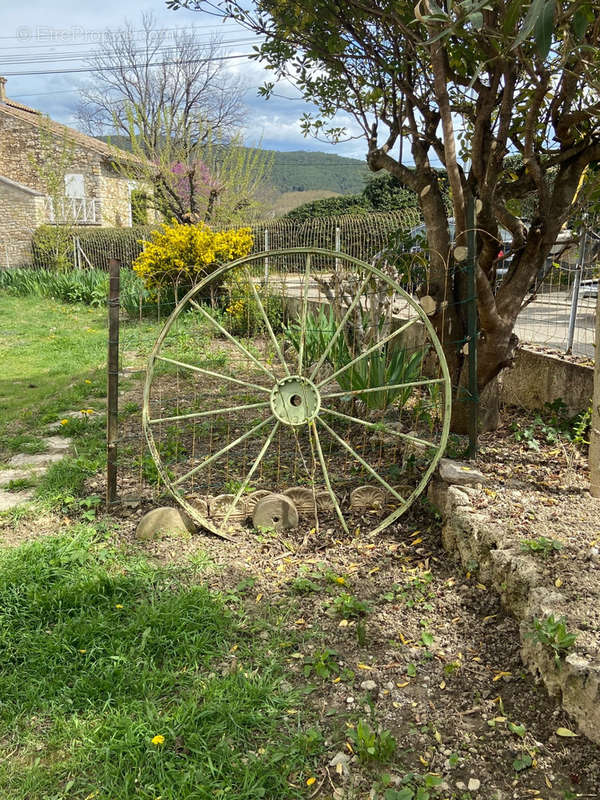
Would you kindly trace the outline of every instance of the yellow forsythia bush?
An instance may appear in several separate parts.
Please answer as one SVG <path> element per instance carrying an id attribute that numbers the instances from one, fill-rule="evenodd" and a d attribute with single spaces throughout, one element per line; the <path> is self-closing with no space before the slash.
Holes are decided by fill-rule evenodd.
<path id="1" fill-rule="evenodd" d="M 192 225 L 179 223 L 174 221 L 170 224 L 163 223 L 160 230 L 152 231 L 150 241 L 144 241 L 144 250 L 133 263 L 133 268 L 148 289 L 156 289 L 169 285 L 192 285 L 197 283 L 221 264 L 235 260 L 249 254 L 254 241 L 249 227 L 219 232 L 214 232 L 203 223 Z"/>

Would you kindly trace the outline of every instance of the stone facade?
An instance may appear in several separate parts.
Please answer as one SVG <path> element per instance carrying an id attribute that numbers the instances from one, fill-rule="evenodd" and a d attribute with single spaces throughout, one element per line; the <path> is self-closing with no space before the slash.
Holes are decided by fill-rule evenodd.
<path id="1" fill-rule="evenodd" d="M 131 191 L 139 185 L 122 174 L 114 164 L 116 150 L 107 144 L 53 121 L 34 110 L 8 99 L 4 91 L 5 80 L 0 77 L 0 266 L 6 266 L 8 260 L 15 267 L 30 245 L 34 229 L 44 223 L 130 227 L 132 223 Z M 128 154 L 124 154 L 135 169 L 135 159 Z M 49 202 L 50 194 L 58 202 Z"/>
<path id="2" fill-rule="evenodd" d="M 0 266 L 22 266 L 31 262 L 31 238 L 36 228 L 45 221 L 46 216 L 44 195 L 12 182 L 0 179 Z"/>

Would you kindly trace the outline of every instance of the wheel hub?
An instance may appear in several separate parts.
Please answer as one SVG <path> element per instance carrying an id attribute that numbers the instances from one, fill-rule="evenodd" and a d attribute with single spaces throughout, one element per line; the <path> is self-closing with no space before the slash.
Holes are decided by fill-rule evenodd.
<path id="1" fill-rule="evenodd" d="M 272 412 L 278 420 L 285 424 L 295 426 L 304 424 L 314 419 L 319 412 L 321 399 L 318 391 L 314 384 L 305 377 L 297 376 L 289 376 L 278 382 L 271 392 L 270 401 Z"/>

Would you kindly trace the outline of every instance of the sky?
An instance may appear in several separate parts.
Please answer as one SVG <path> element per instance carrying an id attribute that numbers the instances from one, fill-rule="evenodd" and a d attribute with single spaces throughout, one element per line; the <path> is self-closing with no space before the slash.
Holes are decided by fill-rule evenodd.
<path id="1" fill-rule="evenodd" d="M 283 151 L 298 150 L 313 150 L 364 159 L 367 146 L 361 141 L 356 139 L 333 146 L 302 136 L 299 121 L 302 114 L 313 109 L 301 99 L 298 91 L 288 81 L 279 81 L 275 90 L 277 96 L 267 100 L 258 96 L 257 89 L 267 80 L 271 81 L 273 76 L 258 63 L 245 57 L 257 40 L 253 35 L 234 22 L 223 23 L 215 17 L 187 10 L 168 11 L 163 0 L 140 1 L 136 0 L 51 0 L 32 0 L 22 5 L 4 0 L 0 18 L 0 75 L 6 76 L 8 97 L 40 110 L 57 121 L 77 127 L 76 112 L 79 101 L 79 90 L 89 79 L 85 72 L 56 73 L 61 70 L 85 68 L 84 57 L 102 44 L 103 30 L 120 28 L 127 19 L 138 29 L 142 12 L 153 12 L 158 26 L 168 31 L 178 27 L 196 27 L 203 39 L 215 34 L 222 38 L 224 54 L 241 57 L 226 60 L 226 68 L 237 76 L 245 89 L 245 139 L 247 144 Z"/>

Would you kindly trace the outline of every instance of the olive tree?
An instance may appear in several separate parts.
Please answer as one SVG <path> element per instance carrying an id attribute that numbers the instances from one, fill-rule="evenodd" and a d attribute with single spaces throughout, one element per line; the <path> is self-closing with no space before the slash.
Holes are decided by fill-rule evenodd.
<path id="1" fill-rule="evenodd" d="M 426 228 L 430 257 L 427 307 L 443 343 L 457 392 L 452 421 L 456 431 L 466 430 L 467 409 L 461 387 L 466 386 L 466 283 L 460 260 L 464 255 L 469 197 L 477 204 L 477 252 L 476 275 L 479 328 L 478 387 L 484 396 L 498 374 L 512 362 L 517 341 L 513 327 L 536 274 L 542 269 L 559 232 L 571 212 L 588 165 L 600 157 L 599 18 L 589 0 L 445 0 L 438 5 L 432 0 L 372 0 L 368 4 L 360 0 L 256 0 L 252 3 L 224 0 L 215 5 L 204 0 L 167 0 L 168 7 L 210 7 L 264 37 L 256 55 L 279 77 L 293 79 L 307 100 L 319 109 L 303 116 L 304 131 L 335 141 L 346 135 L 334 118 L 341 111 L 351 115 L 364 135 L 367 163 L 373 171 L 384 170 L 417 193 Z M 501 227 L 511 233 L 513 257 L 510 268 L 496 292 L 497 257 L 502 248 Z M 451 193 L 451 209 L 447 209 L 437 167 L 445 168 Z M 533 198 L 531 219 L 525 221 L 518 216 L 522 198 Z M 451 236 L 449 217 L 454 216 L 455 240 Z M 274 85 L 268 83 L 262 90 L 268 96 Z"/>

